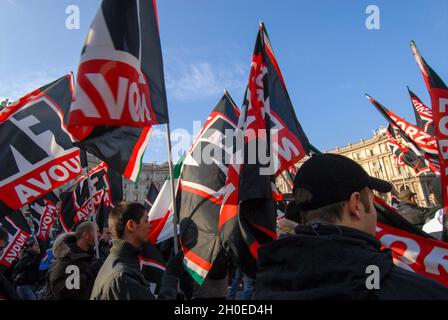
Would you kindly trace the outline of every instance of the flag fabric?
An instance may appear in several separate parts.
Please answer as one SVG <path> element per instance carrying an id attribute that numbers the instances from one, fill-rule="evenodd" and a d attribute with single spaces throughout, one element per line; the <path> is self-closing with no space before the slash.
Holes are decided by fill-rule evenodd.
<path id="1" fill-rule="evenodd" d="M 14 261 L 19 258 L 19 256 L 24 246 L 31 235 L 31 231 L 27 222 L 21 211 L 18 210 L 7 216 L 0 219 L 0 226 L 4 228 L 8 232 L 9 236 L 9 241 L 5 248 L 1 251 L 0 260 L 0 272 L 9 268 Z"/>
<path id="2" fill-rule="evenodd" d="M 173 215 L 173 210 L 171 192 L 170 177 L 168 176 L 161 189 L 151 209 L 148 214 L 148 220 L 151 224 L 151 228 L 148 239 L 154 245 L 170 238 L 174 236 Z M 176 193 L 178 189 L 178 180 L 180 175 L 183 159 L 182 157 L 173 168 L 174 181 Z"/>
<path id="3" fill-rule="evenodd" d="M 228 140 L 233 134 L 237 126 L 239 115 L 239 110 L 232 100 L 229 94 L 225 92 L 207 119 L 184 160 L 177 194 L 177 198 L 180 226 L 180 241 L 184 256 L 184 266 L 193 279 L 201 286 L 218 256 L 223 249 L 219 236 L 219 217 L 228 168 L 226 159 L 230 159 L 233 143 L 233 139 Z M 226 270 L 226 265 L 221 266 Z"/>
<path id="4" fill-rule="evenodd" d="M 220 227 L 221 237 L 227 251 L 231 252 L 243 272 L 252 277 L 255 273 L 258 247 L 262 244 L 276 239 L 276 211 L 272 194 L 271 184 L 274 178 L 309 153 L 309 142 L 298 121 L 294 110 L 264 25 L 261 22 L 252 59 L 248 85 L 245 94 L 237 131 L 244 135 L 244 148 L 234 153 L 228 172 L 223 203 L 220 214 Z"/>
<path id="5" fill-rule="evenodd" d="M 393 154 L 394 163 L 396 167 L 404 166 L 408 165 L 410 167 L 418 174 L 424 172 L 429 171 L 429 168 L 426 164 L 424 158 L 417 156 L 414 151 L 405 146 L 398 141 L 396 136 L 394 127 L 391 125 L 389 125 L 386 131 L 386 137 L 391 150 Z"/>
<path id="6" fill-rule="evenodd" d="M 60 204 L 59 206 L 60 199 L 53 193 L 55 192 L 51 192 L 46 195 L 36 200 L 29 204 L 30 212 L 32 219 L 34 227 L 34 233 L 36 238 L 40 239 L 45 242 L 47 242 L 52 226 L 54 222 L 59 216 Z"/>
<path id="7" fill-rule="evenodd" d="M 443 194 L 443 206 L 444 210 L 443 219 L 443 240 L 448 241 L 448 210 L 446 209 L 448 205 L 448 150 L 448 132 L 446 129 L 446 123 L 448 119 L 448 112 L 447 108 L 448 104 L 448 87 L 433 69 L 429 66 L 421 55 L 415 43 L 412 40 L 411 47 L 417 63 L 421 71 L 431 98 L 431 106 L 432 108 L 435 131 L 435 135 L 439 152 L 439 160 Z"/>
<path id="8" fill-rule="evenodd" d="M 149 125 L 168 122 L 168 116 L 162 57 L 157 17 L 156 2 L 149 0 L 103 0 L 99 9 L 90 27 L 81 55 L 76 84 L 74 99 L 70 112 L 69 126 L 124 126 L 145 127 Z"/>
<path id="9" fill-rule="evenodd" d="M 378 216 L 378 220 L 376 232 L 376 237 L 381 243 L 383 247 L 392 250 L 392 254 L 395 265 L 409 271 L 414 272 L 432 278 L 448 287 L 447 267 L 446 269 L 448 250 L 448 243 L 437 240 L 407 221 L 392 207 L 387 204 L 380 197 L 375 197 L 375 205 Z"/>
<path id="10" fill-rule="evenodd" d="M 148 241 L 144 245 L 138 258 L 141 270 L 143 275 L 148 282 L 149 283 L 151 292 L 156 295 L 158 294 L 161 284 L 162 278 L 165 272 L 166 268 L 165 262 L 163 257 L 159 250 Z"/>
<path id="11" fill-rule="evenodd" d="M 104 228 L 108 228 L 108 220 L 109 214 L 111 210 L 111 206 L 107 206 L 104 201 L 104 197 L 105 193 L 103 193 L 103 197 L 100 204 L 97 209 L 95 213 L 95 220 L 98 227 L 98 230 L 102 235 Z"/>
<path id="12" fill-rule="evenodd" d="M 440 167 L 438 156 L 437 144 L 435 138 L 403 119 L 396 115 L 370 96 L 366 94 L 367 98 L 394 128 L 400 135 L 409 147 L 419 156 L 423 157 L 426 161 L 427 166 L 435 173 L 439 175 Z"/>
<path id="13" fill-rule="evenodd" d="M 113 169 L 125 177 L 132 181 L 137 182 L 140 174 L 142 158 L 148 144 L 152 130 L 151 127 L 140 128 L 126 127 L 98 126 L 92 129 L 87 137 L 82 140 L 74 143 L 75 145 L 95 156 L 99 159 L 105 162 Z"/>
<path id="14" fill-rule="evenodd" d="M 82 173 L 80 162 L 80 150 L 73 145 L 73 138 L 63 123 L 63 119 L 70 106 L 72 94 L 72 76 L 68 74 L 57 80 L 30 93 L 8 107 L 6 111 L 0 114 L 0 160 L 2 167 L 0 174 L 0 193 L 1 211 L 0 216 L 20 208 L 68 182 Z"/>
<path id="15" fill-rule="evenodd" d="M 62 207 L 60 213 L 59 219 L 65 231 L 70 232 L 78 223 L 87 219 L 91 215 L 92 211 L 90 200 L 87 174 L 84 174 L 76 180 L 72 187 L 62 193 L 61 196 Z M 89 171 L 91 183 L 93 191 L 92 197 L 93 199 L 95 212 L 97 212 L 99 207 L 102 202 L 109 207 L 111 203 L 110 183 L 106 173 L 107 173 L 107 166 L 104 162 L 101 163 L 95 168 Z"/>
<path id="16" fill-rule="evenodd" d="M 145 209 L 149 212 L 154 204 L 159 192 L 155 184 L 151 181 L 148 191 L 145 201 L 144 206 L 145 204 Z"/>
<path id="17" fill-rule="evenodd" d="M 424 131 L 429 134 L 433 136 L 435 133 L 433 123 L 433 114 L 431 108 L 427 107 L 408 87 L 408 90 L 414 110 L 417 126 Z"/>

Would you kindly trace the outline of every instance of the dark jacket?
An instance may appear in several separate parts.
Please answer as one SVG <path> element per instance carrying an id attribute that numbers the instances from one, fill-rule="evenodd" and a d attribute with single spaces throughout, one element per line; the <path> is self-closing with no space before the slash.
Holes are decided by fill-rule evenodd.
<path id="1" fill-rule="evenodd" d="M 47 276 L 47 287 L 49 295 L 48 299 L 65 300 L 88 300 L 90 296 L 96 275 L 99 268 L 97 262 L 93 260 L 93 254 L 83 250 L 76 245 L 76 238 L 73 233 L 67 233 L 60 236 L 55 242 L 53 248 L 54 261 L 52 266 L 49 270 Z M 80 279 L 79 284 L 79 289 L 69 289 L 66 285 L 66 279 L 75 273 L 66 273 L 67 267 L 70 265 L 78 266 Z"/>
<path id="2" fill-rule="evenodd" d="M 20 300 L 20 299 L 15 289 L 9 281 L 4 275 L 0 269 L 0 300 Z"/>
<path id="3" fill-rule="evenodd" d="M 129 243 L 122 240 L 113 240 L 113 245 L 107 258 L 100 270 L 96 279 L 90 299 L 93 300 L 146 300 L 155 299 L 150 290 L 150 286 L 140 270 L 138 258 L 140 250 Z"/>
<path id="4" fill-rule="evenodd" d="M 107 257 L 109 255 L 111 246 L 105 241 L 101 239 L 100 239 L 98 244 L 99 250 L 99 257 L 104 261 Z"/>
<path id="5" fill-rule="evenodd" d="M 258 250 L 259 261 L 255 293 L 255 299 L 379 299 L 383 300 L 406 299 L 448 299 L 448 288 L 431 279 L 415 273 L 404 270 L 395 266 L 389 250 L 385 251 L 380 250 L 381 244 L 375 237 L 355 229 L 332 225 L 315 224 L 310 226 L 297 226 L 295 235 L 267 244 Z M 367 267 L 372 265 L 379 267 L 380 289 L 367 289 L 366 282 L 371 273 L 367 273 Z"/>
<path id="6" fill-rule="evenodd" d="M 402 216 L 408 221 L 421 229 L 425 223 L 427 218 L 429 218 L 433 210 L 428 209 L 420 207 L 412 203 L 403 201 L 398 204 L 397 210 L 400 214 Z"/>
<path id="7" fill-rule="evenodd" d="M 41 255 L 29 249 L 24 252 L 23 255 L 15 267 L 14 271 L 15 277 L 15 281 L 16 285 L 34 285 L 38 282 L 39 278 L 39 268 L 41 260 Z"/>

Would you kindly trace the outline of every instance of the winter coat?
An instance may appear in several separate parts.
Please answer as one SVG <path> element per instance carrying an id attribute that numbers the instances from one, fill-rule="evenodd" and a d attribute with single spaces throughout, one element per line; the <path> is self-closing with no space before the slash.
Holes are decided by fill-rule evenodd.
<path id="1" fill-rule="evenodd" d="M 17 293 L 15 289 L 9 281 L 0 270 L 0 300 L 20 300 L 20 298 Z"/>
<path id="2" fill-rule="evenodd" d="M 149 284 L 140 270 L 138 258 L 140 249 L 123 240 L 114 239 L 112 247 L 108 256 L 100 270 L 94 284 L 93 290 L 90 297 L 91 300 L 150 300 L 155 298 L 151 292 Z"/>
<path id="3" fill-rule="evenodd" d="M 49 299 L 64 300 L 88 300 L 90 296 L 96 275 L 99 268 L 98 262 L 93 260 L 93 254 L 83 250 L 76 245 L 76 236 L 72 233 L 67 233 L 60 236 L 55 242 L 53 248 L 54 261 L 52 266 L 49 270 L 47 276 L 47 287 L 49 294 Z M 75 288 L 67 288 L 66 282 L 67 278 L 75 274 L 73 271 L 66 273 L 67 267 L 71 265 L 75 266 L 79 268 L 79 289 Z"/>
<path id="4" fill-rule="evenodd" d="M 408 202 L 400 202 L 400 203 L 397 208 L 397 210 L 401 216 L 402 216 L 408 221 L 421 229 L 433 211 L 429 209 L 420 207 L 412 203 Z"/>
<path id="5" fill-rule="evenodd" d="M 296 235 L 286 237 L 262 246 L 258 251 L 258 269 L 254 295 L 256 299 L 292 299 L 296 300 L 309 299 L 382 299 L 386 300 L 405 299 L 448 299 L 448 288 L 429 278 L 400 268 L 394 265 L 390 251 L 382 251 L 380 242 L 373 236 L 355 229 L 335 225 L 314 224 L 296 227 Z M 368 278 L 373 272 L 367 270 L 367 266 L 376 266 L 379 273 L 378 282 Z M 375 285 L 368 288 L 367 283 Z"/>
<path id="6" fill-rule="evenodd" d="M 26 250 L 21 258 L 15 267 L 14 271 L 15 277 L 15 281 L 16 285 L 34 285 L 38 282 L 39 278 L 39 268 L 41 260 L 41 255 L 38 253 L 31 250 Z"/>

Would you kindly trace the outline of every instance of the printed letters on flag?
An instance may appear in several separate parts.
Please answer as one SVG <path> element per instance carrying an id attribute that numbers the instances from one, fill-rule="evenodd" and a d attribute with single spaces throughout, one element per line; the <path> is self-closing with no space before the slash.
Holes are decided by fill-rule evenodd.
<path id="1" fill-rule="evenodd" d="M 59 216 L 60 207 L 58 203 L 60 201 L 56 195 L 52 191 L 50 193 L 30 203 L 30 212 L 33 222 L 36 237 L 43 241 L 47 241 L 53 224 L 55 219 L 57 219 Z"/>
<path id="2" fill-rule="evenodd" d="M 18 258 L 21 252 L 23 247 L 32 233 L 27 222 L 21 211 L 16 211 L 8 216 L 0 219 L 0 226 L 7 230 L 9 237 L 9 241 L 6 247 L 2 251 L 0 258 L 0 271 L 9 268 L 14 261 Z"/>
<path id="3" fill-rule="evenodd" d="M 2 165 L 0 172 L 0 201 L 13 210 L 18 209 L 66 183 L 81 174 L 80 155 L 79 149 L 73 146 L 72 137 L 63 123 L 64 114 L 68 111 L 71 102 L 72 92 L 72 75 L 67 75 L 27 95 L 8 107 L 6 112 L 0 114 L 0 161 Z"/>
<path id="4" fill-rule="evenodd" d="M 153 124 L 168 123 L 168 117 L 162 58 L 155 1 L 145 0 L 103 0 L 99 9 L 91 25 L 81 54 L 74 99 L 70 112 L 69 126 L 105 126 L 103 125 L 146 127 Z"/>
<path id="5" fill-rule="evenodd" d="M 432 110 L 423 103 L 408 87 L 408 90 L 414 110 L 415 115 L 417 124 L 419 128 L 431 135 L 435 134 L 433 123 L 433 115 Z"/>

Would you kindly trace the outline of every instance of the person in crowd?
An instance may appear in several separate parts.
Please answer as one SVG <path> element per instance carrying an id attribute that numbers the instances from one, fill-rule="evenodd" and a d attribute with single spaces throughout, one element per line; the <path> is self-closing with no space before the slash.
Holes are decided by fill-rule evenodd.
<path id="1" fill-rule="evenodd" d="M 112 234 L 112 247 L 108 256 L 96 277 L 92 293 L 89 299 L 96 300 L 147 300 L 154 299 L 154 295 L 151 293 L 149 284 L 142 273 L 140 269 L 138 258 L 140 251 L 147 240 L 150 229 L 150 225 L 145 208 L 142 204 L 134 202 L 121 202 L 109 213 L 108 224 Z"/>
<path id="2" fill-rule="evenodd" d="M 290 201 L 286 207 L 285 214 L 284 218 L 278 219 L 277 224 L 277 234 L 278 238 L 282 238 L 295 233 L 294 230 L 297 226 L 297 225 L 302 223 L 302 218 L 300 209 L 294 201 Z"/>
<path id="3" fill-rule="evenodd" d="M 13 286 L 4 274 L 4 270 L 0 268 L 0 300 L 18 300 L 20 299 L 16 291 Z M 2 253 L 2 252 L 6 247 L 8 244 L 9 240 L 9 236 L 7 230 L 0 226 L 0 257 Z"/>
<path id="4" fill-rule="evenodd" d="M 409 189 L 405 189 L 400 192 L 399 196 L 400 202 L 397 207 L 398 213 L 404 217 L 408 221 L 417 227 L 421 229 L 425 223 L 427 218 L 435 211 L 430 209 L 421 207 L 417 205 L 416 194 Z"/>
<path id="5" fill-rule="evenodd" d="M 258 271 L 256 276 L 255 299 L 423 299 L 448 299 L 448 288 L 429 278 L 400 268 L 394 265 L 390 250 L 381 250 L 381 244 L 375 237 L 377 216 L 375 207 L 373 190 L 383 193 L 391 191 L 391 186 L 388 182 L 369 176 L 359 164 L 344 156 L 332 154 L 313 155 L 300 168 L 294 180 L 294 193 L 295 201 L 302 211 L 304 225 L 297 226 L 296 235 L 283 238 L 260 247 L 258 251 Z"/>
<path id="6" fill-rule="evenodd" d="M 95 244 L 94 231 L 92 222 L 84 221 L 78 225 L 74 233 L 66 233 L 59 236 L 54 242 L 53 249 L 54 262 L 47 275 L 47 284 L 48 298 L 59 300 L 88 300 L 90 296 L 96 275 L 99 268 L 99 261 L 94 259 L 93 248 Z M 73 278 L 74 274 L 79 274 L 79 281 Z M 70 286 L 67 285 L 67 277 L 71 277 L 69 282 Z M 73 266 L 78 268 L 74 270 Z"/>
<path id="7" fill-rule="evenodd" d="M 423 227 L 423 231 L 429 234 L 435 238 L 439 240 L 444 240 L 442 239 L 443 233 L 443 209 L 441 208 L 443 205 L 443 199 L 441 181 L 441 177 L 435 177 L 432 182 L 432 186 L 434 198 L 434 202 L 437 210 L 434 214 L 426 223 Z"/>
<path id="8" fill-rule="evenodd" d="M 255 281 L 241 271 L 240 268 L 237 268 L 234 273 L 228 293 L 228 295 L 227 299 L 230 300 L 234 300 L 237 298 L 237 294 L 240 287 L 241 282 L 242 280 L 243 286 L 243 291 L 241 296 L 241 300 L 250 300 L 252 296 L 253 292 L 254 286 Z"/>
<path id="9" fill-rule="evenodd" d="M 41 257 L 40 250 L 38 242 L 31 238 L 25 245 L 20 258 L 13 271 L 17 291 L 20 297 L 25 300 L 36 300 L 35 289 L 37 284 L 39 280 L 39 266 L 41 261 Z"/>
<path id="10" fill-rule="evenodd" d="M 101 234 L 98 245 L 99 249 L 99 255 L 100 259 L 105 260 L 109 254 L 111 246 L 112 239 L 112 235 L 108 227 L 103 227 L 102 231 L 101 229 Z"/>

